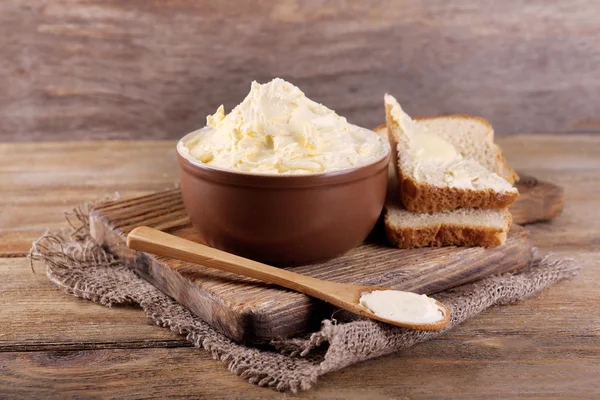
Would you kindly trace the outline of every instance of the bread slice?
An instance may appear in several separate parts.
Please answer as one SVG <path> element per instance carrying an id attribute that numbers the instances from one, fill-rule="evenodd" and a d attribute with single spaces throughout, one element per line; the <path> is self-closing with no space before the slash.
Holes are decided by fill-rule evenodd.
<path id="1" fill-rule="evenodd" d="M 494 172 L 512 184 L 518 181 L 518 176 L 508 163 L 505 158 L 499 146 L 494 143 L 494 132 L 493 128 L 489 122 L 483 118 L 459 114 L 454 115 L 435 117 L 428 117 L 416 118 L 417 124 L 423 127 L 429 131 L 438 135 L 453 144 L 463 157 L 470 158 L 477 161 L 484 167 L 490 171 Z"/>
<path id="2" fill-rule="evenodd" d="M 384 222 L 386 237 L 390 243 L 400 248 L 413 248 L 429 246 L 444 246 L 451 245 L 471 247 L 475 246 L 496 247 L 504 244 L 506 240 L 508 231 L 512 222 L 512 217 L 508 209 L 485 209 L 465 208 L 444 212 L 422 213 L 411 212 L 403 208 L 397 201 L 396 203 L 387 203 L 384 209 Z"/>
<path id="3" fill-rule="evenodd" d="M 397 101 L 391 95 L 385 95 L 386 120 L 390 142 L 395 152 L 399 182 L 400 200 L 409 211 L 426 212 L 450 211 L 459 208 L 506 208 L 516 200 L 519 191 L 497 174 L 488 170 L 475 159 L 463 156 L 453 144 L 437 133 L 445 129 L 446 124 L 435 123 L 423 124 L 411 119 L 401 108 Z M 448 128 L 466 130 L 443 135 L 447 137 L 451 135 L 461 137 L 452 139 L 456 142 L 467 143 L 469 131 L 465 127 L 469 125 L 465 123 L 451 123 Z M 479 154 L 476 145 L 471 154 Z M 499 160 L 494 158 L 493 165 Z"/>
<path id="4" fill-rule="evenodd" d="M 414 118 L 418 125 L 424 126 L 431 131 L 435 131 L 454 146 L 463 157 L 474 159 L 487 169 L 499 175 L 512 184 L 518 181 L 519 177 L 506 160 L 500 147 L 493 142 L 494 133 L 490 123 L 483 118 L 459 114 L 445 116 L 431 117 L 420 117 Z M 387 126 L 383 123 L 373 130 L 388 140 Z"/>
<path id="5" fill-rule="evenodd" d="M 473 246 L 496 247 L 504 244 L 512 222 L 512 214 L 506 209 L 488 209 L 466 208 L 443 212 L 417 213 L 406 210 L 401 204 L 398 191 L 393 189 L 398 187 L 398 180 L 395 172 L 395 168 L 390 162 L 390 168 L 388 172 L 388 189 L 386 201 L 384 208 L 384 224 L 386 237 L 390 243 L 399 248 L 414 248 L 430 246 L 447 246 L 451 245 L 472 247 Z"/>

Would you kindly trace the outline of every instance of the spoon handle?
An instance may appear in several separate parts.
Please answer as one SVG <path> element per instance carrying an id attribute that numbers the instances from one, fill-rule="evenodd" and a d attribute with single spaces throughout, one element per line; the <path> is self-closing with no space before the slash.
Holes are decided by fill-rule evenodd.
<path id="1" fill-rule="evenodd" d="M 238 256 L 198 243 L 181 238 L 146 226 L 133 229 L 127 236 L 127 246 L 133 249 L 206 266 L 221 270 L 238 274 L 281 286 L 327 301 L 331 301 L 329 294 L 333 291 L 344 290 L 348 285 L 321 280 L 264 264 Z"/>
<path id="2" fill-rule="evenodd" d="M 387 320 L 368 311 L 358 304 L 361 293 L 380 288 L 353 285 L 321 280 L 264 264 L 238 256 L 150 228 L 143 226 L 131 231 L 127 238 L 127 246 L 133 249 L 171 258 L 186 261 L 253 278 L 297 291 L 330 303 L 336 306 L 361 315 L 387 323 L 412 329 L 435 330 L 440 329 L 450 321 L 450 312 L 446 307 L 439 303 L 446 311 L 445 319 L 432 324 L 418 324 Z"/>

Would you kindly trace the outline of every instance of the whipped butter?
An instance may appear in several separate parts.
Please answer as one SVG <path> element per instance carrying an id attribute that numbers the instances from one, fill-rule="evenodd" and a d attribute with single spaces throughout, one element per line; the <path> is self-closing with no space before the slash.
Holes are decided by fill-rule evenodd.
<path id="1" fill-rule="evenodd" d="M 411 138 L 413 148 L 416 156 L 423 157 L 436 162 L 442 163 L 451 161 L 457 158 L 459 154 L 453 145 L 438 135 L 427 132 L 421 132 L 421 134 L 415 135 Z"/>
<path id="2" fill-rule="evenodd" d="M 446 315 L 446 310 L 436 303 L 435 299 L 414 293 L 395 290 L 376 290 L 369 293 L 364 293 L 359 300 L 361 306 L 378 316 L 395 322 L 414 324 L 423 324 L 436 323 L 445 319 Z"/>
<path id="3" fill-rule="evenodd" d="M 263 174 L 304 174 L 326 172 L 350 168 L 368 164 L 384 157 L 390 149 L 388 143 L 374 132 L 351 124 L 345 119 L 326 107 L 309 99 L 299 88 L 281 79 L 277 78 L 266 84 L 252 83 L 250 94 L 227 115 L 222 105 L 217 109 L 216 113 L 207 117 L 207 126 L 191 134 L 187 140 L 179 143 L 179 152 L 202 163 L 214 167 Z"/>
<path id="4" fill-rule="evenodd" d="M 455 187 L 468 187 L 470 186 L 479 179 L 478 174 L 461 165 L 461 164 L 465 163 L 458 162 L 446 171 L 444 178 L 445 182 L 454 186 Z"/>
<path id="5" fill-rule="evenodd" d="M 439 164 L 447 164 L 453 161 L 462 159 L 462 156 L 451 143 L 440 136 L 430 132 L 424 127 L 420 125 L 402 110 L 399 103 L 391 96 L 386 94 L 385 99 L 386 104 L 392 104 L 390 112 L 393 119 L 397 121 L 407 135 L 410 142 L 410 148 L 411 154 L 416 158 L 422 159 L 427 162 Z"/>

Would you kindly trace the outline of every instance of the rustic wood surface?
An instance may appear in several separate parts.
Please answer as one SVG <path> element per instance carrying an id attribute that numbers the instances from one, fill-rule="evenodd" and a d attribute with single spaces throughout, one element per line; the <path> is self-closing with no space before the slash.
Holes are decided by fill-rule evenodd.
<path id="1" fill-rule="evenodd" d="M 0 10 L 0 141 L 176 138 L 204 124 L 206 115 L 223 103 L 229 110 L 247 94 L 251 80 L 265 81 L 278 75 L 295 83 L 311 97 L 335 109 L 355 123 L 373 127 L 383 121 L 382 95 L 387 91 L 395 95 L 411 115 L 434 115 L 460 112 L 487 117 L 499 133 L 600 131 L 600 81 L 597 77 L 600 60 L 600 32 L 598 25 L 600 2 L 593 0 L 513 0 L 492 2 L 432 0 L 337 1 L 285 0 L 276 2 L 236 1 L 234 7 L 230 2 L 186 0 L 149 1 L 145 0 L 2 0 Z"/>
<path id="2" fill-rule="evenodd" d="M 59 397 L 98 398 L 146 397 L 263 398 L 289 398 L 272 390 L 256 387 L 229 373 L 224 366 L 204 351 L 187 347 L 185 340 L 169 331 L 149 324 L 138 309 L 127 307 L 104 308 L 62 293 L 45 278 L 41 264 L 33 274 L 23 254 L 29 249 L 31 241 L 47 228 L 55 229 L 63 225 L 62 211 L 75 204 L 120 192 L 126 197 L 172 188 L 177 180 L 173 142 L 98 142 L 74 144 L 0 144 L 0 244 L 1 248 L 0 269 L 0 397 L 43 398 Z M 529 225 L 532 240 L 544 252 L 552 251 L 578 259 L 584 267 L 579 277 L 560 284 L 522 303 L 490 310 L 460 326 L 443 337 L 398 354 L 366 362 L 323 377 L 314 390 L 301 394 L 300 398 L 330 399 L 447 398 L 484 397 L 507 398 L 599 398 L 600 390 L 597 384 L 600 373 L 600 314 L 596 300 L 600 283 L 600 212 L 600 137 L 589 135 L 554 136 L 544 135 L 497 138 L 513 166 L 523 172 L 565 187 L 565 208 L 563 214 L 551 222 Z"/>
<path id="3" fill-rule="evenodd" d="M 535 222 L 552 220 L 561 214 L 564 208 L 564 188 L 558 185 L 548 182 L 541 181 L 538 179 L 521 173 L 519 182 L 516 185 L 519 191 L 519 196 L 515 202 L 509 208 L 511 212 L 514 224 L 527 224 Z"/>
<path id="4" fill-rule="evenodd" d="M 96 207 L 90 216 L 93 237 L 124 260 L 129 260 L 139 274 L 226 335 L 239 342 L 258 342 L 317 329 L 320 321 L 334 310 L 328 304 L 303 294 L 230 273 L 183 261 L 133 251 L 126 246 L 127 234 L 138 226 L 149 226 L 192 241 L 202 242 L 201 237 L 195 232 L 186 216 L 180 191 L 172 190 L 138 198 L 112 202 Z M 290 271 L 334 282 L 383 287 L 429 294 L 487 276 L 524 267 L 529 260 L 531 246 L 528 232 L 516 224 L 511 230 L 506 245 L 494 248 L 461 248 L 453 247 L 413 249 L 399 249 L 389 246 L 381 236 L 334 259 L 323 263 L 286 268 Z"/>

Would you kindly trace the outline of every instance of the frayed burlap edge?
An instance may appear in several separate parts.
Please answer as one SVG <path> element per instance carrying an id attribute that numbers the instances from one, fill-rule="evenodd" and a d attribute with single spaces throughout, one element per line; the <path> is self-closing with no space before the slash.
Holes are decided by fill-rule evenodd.
<path id="1" fill-rule="evenodd" d="M 450 307 L 452 314 L 451 322 L 444 330 L 435 332 L 416 331 L 394 327 L 366 319 L 337 324 L 332 320 L 324 320 L 319 331 L 304 337 L 275 340 L 271 342 L 271 350 L 261 350 L 238 344 L 221 334 L 123 265 L 118 259 L 95 242 L 89 232 L 88 213 L 90 205 L 82 205 L 66 216 L 70 227 L 60 232 L 48 232 L 34 242 L 30 254 L 32 260 L 41 260 L 45 265 L 48 278 L 68 293 L 107 306 L 122 304 L 138 304 L 153 323 L 183 335 L 195 346 L 210 351 L 213 357 L 225 363 L 232 372 L 258 385 L 273 387 L 280 391 L 297 391 L 310 389 L 319 376 L 365 360 L 400 351 L 421 342 L 437 337 L 458 324 L 492 306 L 509 304 L 530 296 L 560 280 L 574 276 L 580 267 L 574 259 L 564 259 L 551 255 L 541 258 L 535 253 L 531 263 L 517 273 L 509 273 L 491 277 L 440 293 L 436 297 Z M 321 344 L 329 344 L 325 349 Z"/>

